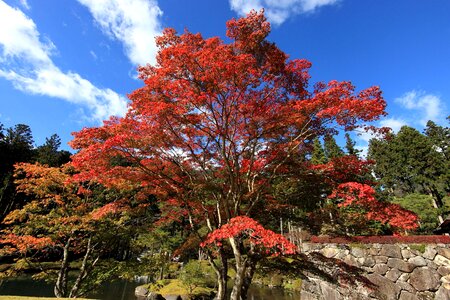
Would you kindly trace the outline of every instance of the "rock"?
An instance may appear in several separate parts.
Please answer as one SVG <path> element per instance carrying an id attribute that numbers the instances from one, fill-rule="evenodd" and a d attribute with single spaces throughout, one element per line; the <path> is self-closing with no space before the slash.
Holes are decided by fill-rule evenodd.
<path id="1" fill-rule="evenodd" d="M 437 270 L 440 275 L 442 276 L 449 275 L 450 273 L 450 266 L 440 266 Z"/>
<path id="2" fill-rule="evenodd" d="M 389 258 L 387 265 L 392 268 L 395 268 L 401 271 L 409 273 L 413 271 L 416 266 L 407 262 L 403 261 L 402 259 L 394 258 Z"/>
<path id="3" fill-rule="evenodd" d="M 167 298 L 165 298 L 160 294 L 152 292 L 149 292 L 149 293 L 146 298 L 146 300 L 164 300 Z"/>
<path id="4" fill-rule="evenodd" d="M 428 246 L 425 248 L 425 252 L 421 255 L 425 258 L 431 260 L 433 260 L 437 253 L 437 251 L 433 248 L 431 247 L 433 246 Z"/>
<path id="5" fill-rule="evenodd" d="M 376 263 L 374 259 L 370 256 L 366 257 L 365 257 L 362 263 L 362 266 L 369 267 L 373 267 Z"/>
<path id="6" fill-rule="evenodd" d="M 338 291 L 336 287 L 337 286 L 333 286 L 325 282 L 321 282 L 320 286 L 321 292 L 322 297 L 323 295 L 323 299 L 330 300 L 337 300 L 342 299 L 341 295 Z"/>
<path id="7" fill-rule="evenodd" d="M 378 249 L 374 247 L 371 247 L 367 250 L 369 255 L 373 256 L 377 256 L 379 252 L 379 250 Z"/>
<path id="8" fill-rule="evenodd" d="M 419 298 L 415 295 L 414 294 L 407 291 L 402 291 L 400 295 L 399 300 L 419 300 Z"/>
<path id="9" fill-rule="evenodd" d="M 352 247 L 351 249 L 351 253 L 354 257 L 359 258 L 361 258 L 366 257 L 366 253 L 365 249 L 363 249 L 359 247 Z"/>
<path id="10" fill-rule="evenodd" d="M 434 270 L 430 268 L 426 267 L 419 267 L 412 272 L 410 277 L 409 282 L 416 290 L 421 291 L 436 291 L 440 284 L 439 278 L 439 274 Z"/>
<path id="11" fill-rule="evenodd" d="M 386 273 L 389 269 L 389 267 L 387 265 L 383 264 L 376 264 L 372 269 L 374 273 L 376 273 L 380 275 L 385 275 Z"/>
<path id="12" fill-rule="evenodd" d="M 392 281 L 392 282 L 396 282 L 397 280 L 402 274 L 400 271 L 394 268 L 393 268 L 385 274 L 385 277 Z"/>
<path id="13" fill-rule="evenodd" d="M 301 293 L 301 299 L 304 300 L 318 300 L 319 298 L 315 294 L 305 291 L 302 290 Z"/>
<path id="14" fill-rule="evenodd" d="M 146 287 L 142 286 L 139 286 L 135 288 L 135 296 L 138 297 L 142 297 L 140 298 L 144 297 L 144 298 L 148 295 L 149 291 Z"/>
<path id="15" fill-rule="evenodd" d="M 321 254 L 328 258 L 332 258 L 336 256 L 339 252 L 339 249 L 332 247 L 334 248 L 328 247 L 325 248 L 319 251 Z"/>
<path id="16" fill-rule="evenodd" d="M 429 261 L 428 259 L 427 264 L 427 266 L 433 269 L 437 270 L 439 268 L 439 264 L 438 266 L 434 261 Z"/>
<path id="17" fill-rule="evenodd" d="M 402 249 L 401 252 L 403 259 L 408 259 L 416 256 L 408 249 Z"/>
<path id="18" fill-rule="evenodd" d="M 416 294 L 419 299 L 422 300 L 442 300 L 440 299 L 435 298 L 435 294 L 432 292 L 427 291 L 425 292 L 419 292 Z"/>
<path id="19" fill-rule="evenodd" d="M 377 299 L 397 299 L 398 296 L 401 290 L 399 286 L 398 286 L 388 279 L 380 275 L 376 274 L 370 274 L 366 277 L 377 286 L 377 291 L 381 294 L 380 297 L 375 298 Z"/>
<path id="20" fill-rule="evenodd" d="M 437 291 L 435 295 L 435 299 L 444 300 L 450 300 L 450 290 L 442 286 L 443 287 L 440 287 L 438 291 Z"/>
<path id="21" fill-rule="evenodd" d="M 450 260 L 447 258 L 443 256 L 438 254 L 439 255 L 436 255 L 433 261 L 435 263 L 440 266 L 450 266 Z"/>
<path id="22" fill-rule="evenodd" d="M 447 275 L 442 277 L 441 276 L 440 280 L 443 284 L 444 283 L 450 284 L 450 275 Z"/>
<path id="23" fill-rule="evenodd" d="M 445 257 L 445 258 L 450 259 L 450 249 L 446 248 L 438 248 L 437 251 L 438 254 Z"/>
<path id="24" fill-rule="evenodd" d="M 349 254 L 350 255 L 348 255 L 342 260 L 347 264 L 353 266 L 358 266 L 358 262 L 357 261 L 353 256 Z"/>
<path id="25" fill-rule="evenodd" d="M 398 282 L 406 282 L 410 277 L 410 273 L 404 273 L 398 278 Z"/>
<path id="26" fill-rule="evenodd" d="M 387 263 L 388 261 L 388 257 L 384 256 L 375 256 L 374 258 L 376 263 L 378 264 L 379 263 Z"/>
<path id="27" fill-rule="evenodd" d="M 394 244 L 384 244 L 381 249 L 380 251 L 380 255 L 382 256 L 386 256 L 392 258 L 396 258 L 401 259 L 402 257 L 401 250 L 399 246 Z"/>
<path id="28" fill-rule="evenodd" d="M 427 263 L 423 257 L 419 256 L 415 256 L 413 257 L 409 259 L 408 258 L 408 262 L 416 266 L 426 266 L 427 264 Z"/>
<path id="29" fill-rule="evenodd" d="M 405 290 L 411 293 L 415 294 L 416 292 L 416 291 L 409 283 L 401 281 L 397 281 L 396 284 L 403 290 Z"/>

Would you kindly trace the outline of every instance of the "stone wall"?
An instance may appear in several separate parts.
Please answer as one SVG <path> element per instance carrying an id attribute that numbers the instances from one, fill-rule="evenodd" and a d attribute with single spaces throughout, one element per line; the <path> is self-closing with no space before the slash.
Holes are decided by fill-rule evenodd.
<path id="1" fill-rule="evenodd" d="M 360 286 L 345 287 L 338 284 L 332 284 L 318 277 L 310 276 L 308 280 L 303 280 L 302 291 L 302 300 L 317 299 L 331 300 L 336 299 L 398 299 L 402 300 L 425 299 L 450 300 L 450 244 L 328 244 L 304 243 L 301 247 L 303 253 L 308 254 L 318 252 L 327 258 L 334 258 L 342 260 L 347 264 L 358 268 L 364 277 L 370 280 L 374 285 L 373 289 Z"/>

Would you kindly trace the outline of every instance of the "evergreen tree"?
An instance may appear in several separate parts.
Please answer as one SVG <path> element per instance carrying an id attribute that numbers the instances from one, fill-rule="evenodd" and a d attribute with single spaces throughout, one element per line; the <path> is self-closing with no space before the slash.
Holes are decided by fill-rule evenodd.
<path id="1" fill-rule="evenodd" d="M 323 164 L 327 162 L 327 161 L 324 150 L 322 144 L 319 139 L 319 138 L 316 137 L 313 141 L 313 149 L 311 157 L 311 163 L 315 164 Z"/>
<path id="2" fill-rule="evenodd" d="M 29 126 L 24 124 L 18 124 L 5 130 L 2 124 L 0 127 L 0 190 L 0 222 L 8 212 L 24 201 L 23 195 L 17 196 L 15 191 L 15 187 L 13 181 L 13 167 L 16 162 L 30 162 L 33 157 L 33 139 L 31 130 Z"/>
<path id="3" fill-rule="evenodd" d="M 370 140 L 369 149 L 368 157 L 376 161 L 374 172 L 376 176 L 391 195 L 402 196 L 413 193 L 431 194 L 433 197 L 435 209 L 443 206 L 443 197 L 448 183 L 441 182 L 447 173 L 446 166 L 447 163 L 439 149 L 434 146 L 432 140 L 415 129 L 404 125 L 397 134 L 391 136 L 386 140 Z"/>
<path id="4" fill-rule="evenodd" d="M 337 145 L 337 143 L 335 139 L 332 135 L 326 135 L 324 139 L 324 150 L 327 160 L 330 160 L 334 158 L 343 157 L 344 153 L 341 148 Z"/>
<path id="5" fill-rule="evenodd" d="M 62 150 L 58 150 L 61 144 L 60 138 L 57 134 L 53 134 L 50 138 L 46 138 L 45 144 L 37 147 L 36 152 L 36 158 L 37 162 L 47 165 L 51 167 L 58 167 L 65 163 L 67 163 L 70 159 L 70 152 Z"/>
<path id="6" fill-rule="evenodd" d="M 345 146 L 348 155 L 358 155 L 360 152 L 361 151 L 355 148 L 356 142 L 354 142 L 351 138 L 349 133 L 345 133 L 346 144 Z"/>

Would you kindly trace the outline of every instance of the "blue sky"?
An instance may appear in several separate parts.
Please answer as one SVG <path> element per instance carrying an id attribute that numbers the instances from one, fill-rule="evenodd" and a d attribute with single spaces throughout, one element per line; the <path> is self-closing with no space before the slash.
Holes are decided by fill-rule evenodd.
<path id="1" fill-rule="evenodd" d="M 312 62 L 312 81 L 351 80 L 360 90 L 376 84 L 380 86 L 388 103 L 389 116 L 380 121 L 378 125 L 389 126 L 396 130 L 406 124 L 422 130 L 428 118 L 445 126 L 445 118 L 450 112 L 450 0 L 244 0 L 195 0 L 191 1 L 169 0 L 0 0 L 0 122 L 7 127 L 22 123 L 30 125 L 37 145 L 42 144 L 53 132 L 61 136 L 65 150 L 71 138 L 70 133 L 87 126 L 97 126 L 111 114 L 120 115 L 126 111 L 126 94 L 141 86 L 141 82 L 135 79 L 137 64 L 154 63 L 155 51 L 154 38 L 166 27 L 172 27 L 181 32 L 186 28 L 193 32 L 201 32 L 204 37 L 217 36 L 225 37 L 225 21 L 243 15 L 251 9 L 264 8 L 272 26 L 272 34 L 268 37 L 293 58 L 306 58 Z M 368 136 L 359 136 L 357 143 L 362 148 L 366 147 Z"/>

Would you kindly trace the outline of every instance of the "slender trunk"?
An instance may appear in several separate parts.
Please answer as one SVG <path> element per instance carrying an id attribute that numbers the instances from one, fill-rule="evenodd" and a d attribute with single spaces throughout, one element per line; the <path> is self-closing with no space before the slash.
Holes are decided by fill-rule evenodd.
<path id="1" fill-rule="evenodd" d="M 69 264 L 68 257 L 71 238 L 69 238 L 66 243 L 63 249 L 63 258 L 56 283 L 55 282 L 54 293 L 57 298 L 61 298 L 66 296 L 67 294 L 67 290 L 68 274 Z"/>
<path id="2" fill-rule="evenodd" d="M 435 196 L 431 191 L 430 196 L 432 200 L 432 204 L 435 209 L 438 209 L 443 206 L 439 204 L 443 203 L 441 202 L 443 201 L 438 198 L 439 197 L 435 197 Z M 439 225 L 443 223 L 445 221 L 440 213 L 438 216 Z"/>
<path id="3" fill-rule="evenodd" d="M 93 248 L 91 245 L 91 236 L 88 241 L 86 252 L 84 256 L 80 270 L 76 280 L 70 292 L 69 297 L 70 298 L 75 298 L 79 296 L 80 296 L 79 291 L 80 288 L 83 281 L 87 276 L 88 275 L 91 268 L 95 265 L 98 260 L 98 258 L 93 261 L 89 267 L 88 262 Z"/>
<path id="4" fill-rule="evenodd" d="M 249 261 L 248 263 L 247 270 L 246 268 L 243 284 L 241 290 L 241 299 L 243 300 L 247 299 L 248 290 L 252 281 L 253 276 L 255 271 L 257 262 L 255 261 Z"/>

